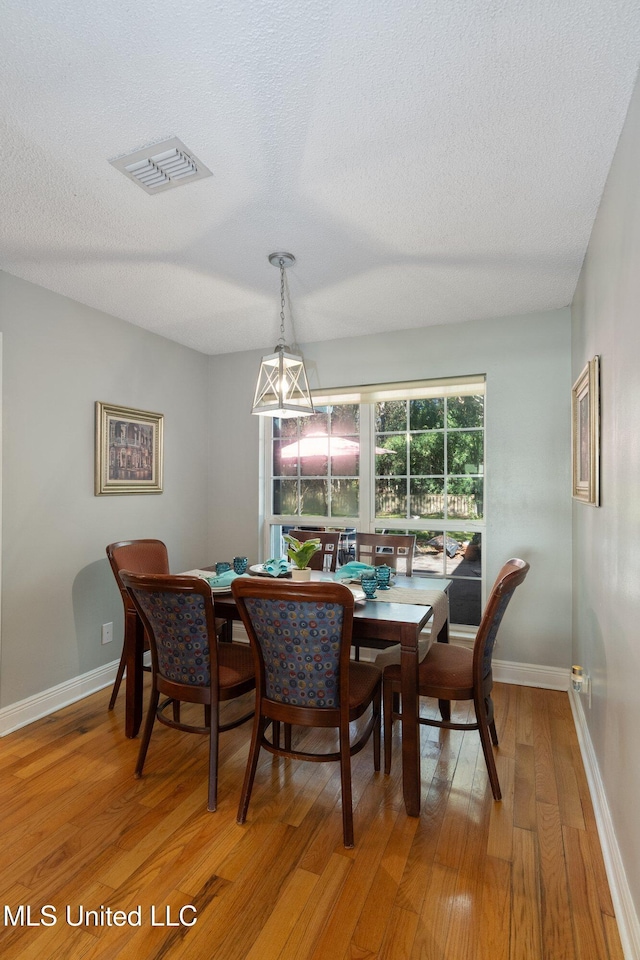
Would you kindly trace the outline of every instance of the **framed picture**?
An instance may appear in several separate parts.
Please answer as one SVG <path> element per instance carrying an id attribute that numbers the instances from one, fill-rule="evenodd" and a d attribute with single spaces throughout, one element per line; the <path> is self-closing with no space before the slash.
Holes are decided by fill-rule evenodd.
<path id="1" fill-rule="evenodd" d="M 95 495 L 163 493 L 163 415 L 100 402 L 96 402 L 95 457 Z"/>
<path id="2" fill-rule="evenodd" d="M 600 409 L 599 386 L 599 357 L 595 356 L 584 368 L 572 388 L 572 496 L 576 499 L 595 506 L 600 505 Z"/>

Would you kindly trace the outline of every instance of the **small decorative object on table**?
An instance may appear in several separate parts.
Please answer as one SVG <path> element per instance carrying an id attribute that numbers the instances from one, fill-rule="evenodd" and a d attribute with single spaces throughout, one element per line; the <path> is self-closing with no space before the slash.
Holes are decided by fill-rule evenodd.
<path id="1" fill-rule="evenodd" d="M 237 574 L 241 575 L 245 573 L 247 569 L 248 565 L 248 559 L 249 558 L 245 557 L 238 556 L 233 558 L 233 569 Z"/>
<path id="2" fill-rule="evenodd" d="M 376 597 L 377 579 L 375 573 L 363 573 L 361 580 L 361 585 L 367 599 L 373 599 Z"/>
<path id="3" fill-rule="evenodd" d="M 250 567 L 251 571 L 259 575 L 268 576 L 272 576 L 277 578 L 290 576 L 290 565 L 285 557 L 271 558 L 263 563 Z"/>
<path id="4" fill-rule="evenodd" d="M 390 589 L 391 569 L 388 565 L 384 564 L 376 566 L 375 571 L 378 589 L 382 590 L 386 590 Z"/>
<path id="5" fill-rule="evenodd" d="M 349 561 L 337 570 L 334 579 L 338 581 L 347 580 L 360 580 L 363 574 L 367 573 L 372 574 L 375 578 L 375 568 L 371 565 L 356 561 Z"/>
<path id="6" fill-rule="evenodd" d="M 231 564 L 227 562 L 217 562 L 215 565 L 216 574 L 220 575 L 221 574 L 231 570 Z"/>
<path id="7" fill-rule="evenodd" d="M 233 570 L 229 569 L 214 576 L 209 576 L 205 578 L 212 589 L 212 592 L 219 593 L 230 592 L 232 582 L 239 576 Z"/>
<path id="8" fill-rule="evenodd" d="M 287 534 L 283 538 L 288 547 L 288 556 L 294 566 L 291 572 L 293 580 L 310 580 L 311 569 L 308 566 L 309 559 L 321 548 L 321 541 L 317 538 L 310 539 L 302 542 L 292 536 Z"/>

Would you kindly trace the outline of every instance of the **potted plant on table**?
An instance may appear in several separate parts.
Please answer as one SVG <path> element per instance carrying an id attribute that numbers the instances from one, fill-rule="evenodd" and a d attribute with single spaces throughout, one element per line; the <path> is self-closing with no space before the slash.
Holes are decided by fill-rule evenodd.
<path id="1" fill-rule="evenodd" d="M 287 545 L 288 556 L 293 565 L 292 574 L 292 580 L 310 580 L 311 569 L 308 565 L 310 559 L 321 547 L 321 541 L 317 538 L 301 541 L 292 536 L 287 534 L 283 538 Z"/>

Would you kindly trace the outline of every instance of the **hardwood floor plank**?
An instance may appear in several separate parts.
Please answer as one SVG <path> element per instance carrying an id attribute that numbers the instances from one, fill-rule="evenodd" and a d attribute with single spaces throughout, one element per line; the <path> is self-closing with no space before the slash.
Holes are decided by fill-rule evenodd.
<path id="1" fill-rule="evenodd" d="M 315 890 L 319 880 L 318 876 L 303 870 L 296 870 L 285 887 L 256 940 L 246 956 L 246 960 L 277 960 Z"/>
<path id="2" fill-rule="evenodd" d="M 390 919 L 380 951 L 377 955 L 380 960 L 406 960 L 414 942 L 419 919 L 418 915 L 411 911 L 405 910 L 396 905 L 392 909 Z"/>
<path id="3" fill-rule="evenodd" d="M 607 914 L 603 914 L 603 922 L 608 950 L 609 950 L 609 960 L 624 960 L 624 956 L 617 926 L 614 917 Z"/>
<path id="4" fill-rule="evenodd" d="M 329 920 L 352 867 L 353 862 L 335 853 L 329 860 L 314 889 L 313 897 L 309 899 L 278 957 L 278 960 L 307 960 L 314 950 L 318 939 Z"/>
<path id="5" fill-rule="evenodd" d="M 532 695 L 532 700 L 535 719 L 533 737 L 534 745 L 536 796 L 537 801 L 558 805 L 558 797 L 553 757 L 554 751 L 554 746 L 551 734 L 548 710 L 548 698 L 545 696 L 549 691 L 534 689 Z"/>
<path id="6" fill-rule="evenodd" d="M 450 783 L 433 779 L 423 803 L 420 818 L 415 818 L 417 825 L 412 846 L 408 854 L 405 868 L 399 883 L 397 897 L 398 905 L 420 914 L 424 900 L 443 822 L 446 814 Z"/>
<path id="7" fill-rule="evenodd" d="M 544 960 L 554 960 L 559 956 L 564 956 L 568 960 L 576 958 L 572 932 L 571 909 L 564 858 L 564 843 L 559 808 L 550 804 L 538 803 L 537 808 L 537 829 L 539 856 L 541 899 L 542 943 Z"/>
<path id="8" fill-rule="evenodd" d="M 393 829 L 394 818 L 387 817 L 381 820 L 370 821 L 366 832 L 360 834 L 359 845 L 351 869 L 334 907 L 331 917 L 321 934 L 310 957 L 314 960 L 325 960 L 334 949 L 338 954 L 346 951 L 353 936 L 354 931 L 375 877 L 377 868 L 381 860 Z"/>
<path id="9" fill-rule="evenodd" d="M 502 795 L 502 800 L 492 802 L 491 809 L 488 843 L 486 852 L 490 856 L 508 861 L 512 861 L 513 837 L 513 830 L 515 823 L 515 774 L 514 770 L 516 761 L 504 757 L 500 754 L 496 758 L 496 764 Z"/>
<path id="10" fill-rule="evenodd" d="M 551 718 L 551 729 L 555 744 L 554 755 L 555 774 L 558 792 L 558 802 L 563 824 L 574 827 L 581 830 L 585 830 L 585 823 L 580 793 L 576 776 L 573 765 L 573 757 L 570 745 L 567 744 L 559 734 L 558 728 L 563 725 L 561 721 Z"/>
<path id="11" fill-rule="evenodd" d="M 481 866 L 487 854 L 487 842 L 490 835 L 490 821 L 497 807 L 502 805 L 493 800 L 484 763 L 479 761 L 471 790 L 470 815 L 462 855 L 456 875 L 453 897 L 455 912 L 449 925 L 445 948 L 447 957 L 464 957 L 468 960 L 475 960 L 478 946 L 477 929 L 485 921 L 481 913 L 483 872 Z"/>
<path id="12" fill-rule="evenodd" d="M 571 907 L 571 917 L 577 956 L 582 960 L 606 960 L 609 955 L 598 897 L 593 878 L 589 841 L 585 831 L 569 826 L 562 826 L 567 875 Z"/>
<path id="13" fill-rule="evenodd" d="M 410 960 L 432 960 L 437 957 L 443 960 L 459 960 L 459 958 L 450 957 L 445 950 L 450 924 L 455 921 L 455 909 L 454 893 L 456 878 L 456 870 L 438 863 L 434 861 L 413 943 L 409 956 Z"/>
<path id="14" fill-rule="evenodd" d="M 532 745 L 521 743 L 518 747 L 515 765 L 515 774 L 513 818 L 514 825 L 529 830 L 535 829 L 536 821 L 536 803 L 535 762 L 534 749 Z"/>
<path id="15" fill-rule="evenodd" d="M 534 747 L 534 726 L 535 722 L 533 704 L 533 692 L 532 688 L 526 687 L 518 687 L 518 703 L 516 729 L 516 740 L 518 744 Z"/>
<path id="16" fill-rule="evenodd" d="M 506 861 L 488 856 L 484 864 L 482 882 L 482 893 L 480 903 L 480 925 L 482 933 L 477 939 L 477 960 L 509 960 L 510 955 L 512 876 L 512 865 Z"/>
<path id="17" fill-rule="evenodd" d="M 516 828 L 514 832 L 514 859 L 512 871 L 512 906 L 510 940 L 510 960 L 538 960 L 541 956 L 541 926 L 537 860 L 536 853 L 535 836 L 532 832 Z"/>

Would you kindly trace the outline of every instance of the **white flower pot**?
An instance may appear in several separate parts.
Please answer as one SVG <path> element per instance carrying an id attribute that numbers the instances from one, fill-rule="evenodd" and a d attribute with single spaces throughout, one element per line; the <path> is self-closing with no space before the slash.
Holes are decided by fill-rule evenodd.
<path id="1" fill-rule="evenodd" d="M 303 569 L 293 567 L 291 571 L 292 580 L 297 581 L 309 581 L 311 578 L 311 568 L 307 567 Z"/>

